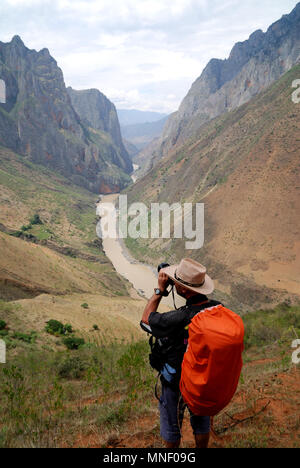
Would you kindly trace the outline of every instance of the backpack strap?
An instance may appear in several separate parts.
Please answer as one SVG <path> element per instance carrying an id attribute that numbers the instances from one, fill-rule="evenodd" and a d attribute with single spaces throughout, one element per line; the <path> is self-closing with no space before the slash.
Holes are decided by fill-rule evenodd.
<path id="1" fill-rule="evenodd" d="M 214 300 L 209 300 L 207 301 L 206 301 L 197 305 L 194 305 L 186 306 L 186 308 L 189 313 L 188 312 L 188 316 L 189 324 L 193 318 L 200 313 L 205 311 L 207 309 L 218 306 L 223 304 L 219 302 Z"/>

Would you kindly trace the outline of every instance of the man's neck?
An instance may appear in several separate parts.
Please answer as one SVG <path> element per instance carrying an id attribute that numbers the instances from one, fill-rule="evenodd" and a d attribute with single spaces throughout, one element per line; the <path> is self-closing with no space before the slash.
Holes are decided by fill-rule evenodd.
<path id="1" fill-rule="evenodd" d="M 207 296 L 200 294 L 195 294 L 197 295 L 190 296 L 187 300 L 186 305 L 194 305 L 202 303 L 209 301 L 208 300 Z"/>

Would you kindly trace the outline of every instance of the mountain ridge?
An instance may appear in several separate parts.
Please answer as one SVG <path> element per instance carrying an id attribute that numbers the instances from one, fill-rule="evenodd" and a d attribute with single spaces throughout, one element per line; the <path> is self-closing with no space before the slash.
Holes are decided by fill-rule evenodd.
<path id="1" fill-rule="evenodd" d="M 272 24 L 264 34 L 260 29 L 250 35 L 247 41 L 235 43 L 227 60 L 215 59 L 210 60 L 200 76 L 193 83 L 190 90 L 182 102 L 177 112 L 172 114 L 166 123 L 163 134 L 154 147 L 150 147 L 146 155 L 147 160 L 153 160 L 150 164 L 151 168 L 161 158 L 165 156 L 177 143 L 183 143 L 185 139 L 197 133 L 206 122 L 247 102 L 278 79 L 287 71 L 300 61 L 300 4 L 299 2 L 289 15 L 285 15 L 279 20 Z"/>
<path id="2" fill-rule="evenodd" d="M 58 66 L 56 61 L 45 48 L 38 52 L 27 48 L 19 36 L 14 36 L 10 43 L 0 43 L 0 77 L 5 81 L 7 97 L 6 103 L 0 105 L 0 144 L 9 148 L 30 160 L 59 171 L 76 183 L 92 191 L 99 193 L 104 186 L 107 191 L 117 191 L 121 187 L 125 187 L 130 181 L 129 174 L 132 170 L 131 161 L 124 147 L 119 147 L 111 142 L 111 135 L 106 132 L 99 138 L 94 138 L 84 124 L 72 105 L 71 100 L 66 88 L 62 71 Z"/>

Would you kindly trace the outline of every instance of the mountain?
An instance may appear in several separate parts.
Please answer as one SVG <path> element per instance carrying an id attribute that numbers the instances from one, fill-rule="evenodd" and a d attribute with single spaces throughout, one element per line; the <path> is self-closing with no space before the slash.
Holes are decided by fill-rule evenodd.
<path id="1" fill-rule="evenodd" d="M 139 150 L 135 145 L 124 138 L 123 137 L 123 142 L 125 146 L 126 150 L 130 156 L 132 160 L 138 155 L 139 151 Z"/>
<path id="2" fill-rule="evenodd" d="M 129 174 L 132 170 L 132 166 L 122 139 L 119 121 L 115 107 L 98 89 L 81 90 L 77 91 L 68 86 L 67 90 L 70 97 L 72 105 L 79 116 L 82 122 L 89 131 L 93 140 L 98 143 L 99 147 L 103 149 L 105 148 L 110 161 L 114 164 Z M 109 136 L 109 142 L 106 141 Z"/>
<path id="3" fill-rule="evenodd" d="M 169 115 L 155 112 L 134 110 L 117 110 L 121 127 L 121 131 L 123 139 L 132 144 L 137 148 L 137 152 L 131 150 L 132 157 L 135 157 L 135 162 L 143 163 L 143 160 L 139 161 L 136 160 L 136 155 L 151 143 L 155 139 L 161 136 L 168 117 Z"/>
<path id="4" fill-rule="evenodd" d="M 137 124 L 122 126 L 122 136 L 127 140 L 133 144 L 140 150 L 141 150 L 150 143 L 153 139 L 159 137 L 162 133 L 168 117 L 164 117 L 163 119 L 153 122 L 149 122 Z"/>
<path id="5" fill-rule="evenodd" d="M 183 240 L 171 239 L 136 240 L 130 245 L 136 257 L 154 264 L 163 260 L 175 263 L 184 255 L 192 257 L 206 265 L 215 281 L 217 289 L 233 307 L 267 306 L 287 298 L 300 298 L 300 246 L 299 242 L 300 224 L 299 218 L 300 206 L 300 168 L 299 164 L 300 148 L 300 105 L 292 101 L 292 83 L 300 77 L 300 65 L 297 65 L 271 86 L 245 104 L 203 125 L 200 133 L 186 140 L 184 144 L 178 144 L 145 177 L 138 179 L 135 185 L 128 189 L 129 202 L 141 200 L 145 203 L 160 202 L 176 203 L 195 202 L 205 203 L 205 241 L 203 249 L 186 251 Z"/>
<path id="6" fill-rule="evenodd" d="M 0 43 L 0 77 L 5 81 L 7 96 L 6 103 L 0 105 L 0 144 L 22 155 L 27 159 L 54 169 L 78 184 L 98 193 L 117 191 L 131 182 L 128 174 L 132 171 L 131 161 L 121 141 L 116 114 L 112 104 L 96 90 L 82 92 L 90 103 L 95 96 L 95 104 L 87 116 L 86 106 L 77 104 L 81 97 L 76 97 L 76 111 L 65 85 L 62 72 L 46 48 L 40 51 L 30 50 L 26 47 L 19 36 L 15 36 L 10 43 Z M 97 119 L 95 106 L 99 106 L 98 113 L 104 116 Z M 76 92 L 68 91 L 74 96 Z M 102 118 L 102 126 L 98 123 Z M 82 110 L 83 116 L 78 115 Z"/>
<path id="7" fill-rule="evenodd" d="M 163 134 L 154 147 L 150 147 L 146 159 L 154 159 L 153 164 L 162 157 L 178 143 L 183 143 L 186 139 L 200 131 L 201 127 L 210 120 L 222 114 L 237 108 L 265 89 L 278 79 L 294 65 L 300 61 L 300 3 L 298 3 L 292 12 L 270 26 L 265 34 L 260 30 L 255 31 L 246 41 L 235 44 L 227 60 L 212 59 L 203 71 L 201 75 L 193 84 L 189 92 L 182 102 L 178 111 L 171 115 L 165 126 Z"/>
<path id="8" fill-rule="evenodd" d="M 167 114 L 149 111 L 131 110 L 121 109 L 117 109 L 118 116 L 121 126 L 125 126 L 139 124 L 155 122 L 167 117 Z"/>

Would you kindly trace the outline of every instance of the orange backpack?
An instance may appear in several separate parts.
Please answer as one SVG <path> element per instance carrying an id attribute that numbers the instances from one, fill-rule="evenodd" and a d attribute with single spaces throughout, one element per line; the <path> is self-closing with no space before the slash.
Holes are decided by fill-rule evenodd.
<path id="1" fill-rule="evenodd" d="M 188 346 L 183 358 L 180 388 L 184 400 L 194 415 L 207 416 L 214 416 L 229 404 L 236 391 L 243 363 L 242 359 L 244 332 L 244 327 L 242 319 L 232 311 L 220 304 L 201 311 L 193 318 L 189 326 Z"/>

